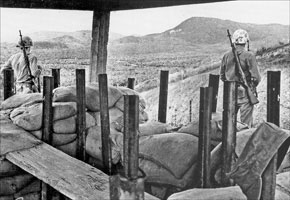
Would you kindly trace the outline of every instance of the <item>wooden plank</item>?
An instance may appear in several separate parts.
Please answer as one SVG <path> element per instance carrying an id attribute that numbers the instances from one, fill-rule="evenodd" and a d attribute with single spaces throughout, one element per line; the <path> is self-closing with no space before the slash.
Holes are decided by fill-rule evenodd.
<path id="1" fill-rule="evenodd" d="M 161 70 L 160 75 L 160 86 L 159 97 L 158 114 L 158 121 L 164 123 L 166 123 L 167 113 L 167 107 L 168 89 L 169 71 L 167 70 Z"/>
<path id="2" fill-rule="evenodd" d="M 13 88 L 14 90 L 14 73 L 13 69 L 7 68 L 9 69 L 4 69 L 3 72 L 3 80 L 4 78 L 3 82 L 4 88 L 3 86 L 4 96 L 4 100 L 8 98 L 13 95 L 14 95 Z"/>
<path id="3" fill-rule="evenodd" d="M 37 139 L 29 133 L 14 124 L 13 124 L 11 120 L 9 123 L 1 121 L 0 122 L 1 130 L 0 139 L 1 143 L 0 148 L 0 156 L 10 152 L 33 147 L 42 143 L 41 141 Z"/>
<path id="4" fill-rule="evenodd" d="M 90 77 L 89 81 L 92 82 L 97 82 L 98 76 L 98 74 L 102 74 L 106 73 L 107 56 L 107 52 L 108 36 L 109 30 L 110 12 L 99 11 L 95 10 L 93 14 L 92 36 L 91 50 L 90 71 Z"/>
<path id="5" fill-rule="evenodd" d="M 110 195 L 109 190 L 109 178 L 106 174 L 99 170 L 58 150 L 45 143 L 32 148 L 16 151 L 6 154 L 6 159 L 13 163 L 21 168 L 49 185 L 69 198 L 73 200 L 108 200 Z M 159 199 L 149 194 L 145 193 L 145 199 L 157 200 Z"/>
<path id="6" fill-rule="evenodd" d="M 64 153 L 52 147 L 45 143 L 44 143 L 33 148 L 8 153 L 6 157 L 8 160 L 21 168 L 49 185 L 71 199 L 81 200 L 85 199 L 87 200 L 92 199 L 109 199 L 109 179 L 104 173 L 95 168 Z"/>

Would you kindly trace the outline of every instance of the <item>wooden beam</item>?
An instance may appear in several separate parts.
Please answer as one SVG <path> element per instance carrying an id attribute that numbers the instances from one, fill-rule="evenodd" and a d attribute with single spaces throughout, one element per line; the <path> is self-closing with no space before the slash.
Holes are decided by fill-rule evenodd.
<path id="1" fill-rule="evenodd" d="M 90 71 L 90 77 L 89 81 L 92 82 L 97 82 L 98 80 L 98 74 L 105 74 L 106 72 L 107 56 L 107 50 L 108 36 L 109 30 L 110 12 L 108 11 L 94 11 L 93 16 L 92 34 L 91 53 L 90 68 L 89 73 Z"/>
<path id="2" fill-rule="evenodd" d="M 164 123 L 166 123 L 167 113 L 167 107 L 168 89 L 169 71 L 167 70 L 161 70 L 160 77 L 160 85 L 159 98 L 158 115 L 158 121 Z"/>
<path id="3" fill-rule="evenodd" d="M 8 98 L 13 95 L 14 95 L 13 89 L 14 87 L 14 73 L 13 69 L 7 68 L 9 69 L 4 69 L 3 71 L 4 81 L 3 79 L 4 91 L 3 89 L 4 95 L 4 100 Z"/>
<path id="4" fill-rule="evenodd" d="M 139 9 L 150 8 L 170 6 L 184 5 L 193 4 L 207 3 L 216 2 L 220 2 L 217 0 L 157 0 L 109 0 L 111 1 L 105 0 L 68 0 L 70 1 L 62 0 L 5 0 L 0 0 L 0 7 L 21 8 L 45 9 L 53 9 L 76 10 L 86 10 L 113 11 L 120 10 Z"/>

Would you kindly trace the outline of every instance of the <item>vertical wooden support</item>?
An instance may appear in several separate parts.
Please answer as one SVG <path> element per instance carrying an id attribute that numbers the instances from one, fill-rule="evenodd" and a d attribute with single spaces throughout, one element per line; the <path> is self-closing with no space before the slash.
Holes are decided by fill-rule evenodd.
<path id="1" fill-rule="evenodd" d="M 198 165 L 199 183 L 198 187 L 205 188 L 209 188 L 210 186 L 210 139 L 211 125 L 212 103 L 212 95 L 213 91 L 212 87 L 208 87 L 204 88 L 200 88 L 200 99 L 199 120 L 199 130 L 198 151 Z"/>
<path id="2" fill-rule="evenodd" d="M 216 112 L 217 104 L 218 95 L 219 83 L 219 75 L 211 74 L 209 76 L 209 87 L 212 87 L 213 88 L 212 103 L 212 113 L 215 113 Z"/>
<path id="3" fill-rule="evenodd" d="M 230 180 L 226 177 L 226 173 L 230 173 L 231 169 L 234 159 L 234 154 L 236 143 L 236 110 L 235 112 L 237 101 L 237 89 L 236 82 L 230 81 L 225 81 L 224 84 L 224 88 L 223 109 L 223 113 L 222 136 L 222 169 L 221 178 L 222 184 L 223 186 L 227 186 L 231 185 Z"/>
<path id="4" fill-rule="evenodd" d="M 104 168 L 104 172 L 110 175 L 112 174 L 111 153 L 110 138 L 109 140 L 110 132 L 110 122 L 109 118 L 108 97 L 108 91 L 107 74 L 99 74 L 98 77 L 99 81 L 99 85 L 100 105 L 100 109 L 101 125 L 102 145 L 102 156 Z"/>
<path id="5" fill-rule="evenodd" d="M 144 177 L 138 177 L 138 171 L 139 165 L 138 161 L 139 147 L 139 138 L 138 134 L 139 124 L 139 97 L 136 95 L 125 95 L 124 98 L 124 142 L 123 140 L 124 148 L 124 178 L 119 175 L 111 176 L 110 179 L 110 200 L 118 200 L 122 199 L 131 200 L 144 200 Z"/>
<path id="6" fill-rule="evenodd" d="M 52 88 L 56 88 L 60 86 L 60 68 L 52 68 L 51 71 L 52 76 L 54 79 L 54 87 Z"/>
<path id="7" fill-rule="evenodd" d="M 280 119 L 280 82 L 281 72 L 279 71 L 268 71 L 267 74 L 267 121 L 275 124 L 279 127 Z M 275 154 L 264 171 L 262 175 L 262 184 L 261 199 L 264 200 L 268 200 L 275 199 L 276 179 L 276 171 L 277 161 L 278 159 L 280 163 L 283 158 L 280 158 Z M 283 147 L 282 145 L 279 150 L 280 151 L 285 151 L 284 147 L 286 149 L 287 147 L 286 152 L 289 146 Z"/>
<path id="8" fill-rule="evenodd" d="M 134 90 L 135 78 L 128 78 L 128 88 L 132 89 L 133 90 Z"/>
<path id="9" fill-rule="evenodd" d="M 98 76 L 98 74 L 102 74 L 106 73 L 107 55 L 107 51 L 108 35 L 109 31 L 110 13 L 109 11 L 97 11 L 96 9 L 93 13 L 92 35 L 91 49 L 90 70 L 90 77 L 89 81 L 92 82 L 97 82 Z"/>
<path id="10" fill-rule="evenodd" d="M 192 120 L 192 98 L 189 103 L 189 122 L 193 121 Z"/>
<path id="11" fill-rule="evenodd" d="M 166 71 L 161 70 L 160 79 L 160 85 L 159 102 L 158 119 L 159 123 L 160 122 L 166 123 L 167 107 L 168 88 L 169 71 L 166 70 Z"/>
<path id="12" fill-rule="evenodd" d="M 42 120 L 43 128 L 42 136 L 42 140 L 47 143 L 50 144 L 52 143 L 52 126 L 53 118 L 52 99 L 53 81 L 53 77 L 51 76 L 44 76 L 43 79 L 43 95 L 44 99 L 43 106 L 43 116 Z M 50 200 L 52 197 L 52 191 L 51 189 L 46 183 L 42 182 L 41 187 L 42 185 L 41 196 L 41 200 Z"/>
<path id="13" fill-rule="evenodd" d="M 44 99 L 43 106 L 43 117 L 42 121 L 43 127 L 42 140 L 47 143 L 50 144 L 51 144 L 52 140 L 52 126 L 53 118 L 52 103 L 52 99 L 53 81 L 53 77 L 51 76 L 44 76 L 43 79 L 43 95 Z"/>
<path id="14" fill-rule="evenodd" d="M 76 155 L 79 160 L 85 161 L 86 157 L 85 144 L 85 139 L 86 119 L 86 106 L 85 79 L 85 69 L 76 69 L 76 84 L 77 104 L 77 117 L 76 121 L 77 141 L 77 151 Z"/>
<path id="15" fill-rule="evenodd" d="M 138 134 L 139 126 L 139 97 L 136 95 L 125 95 L 124 98 L 124 136 L 123 140 L 124 148 L 124 165 L 125 177 L 129 179 L 137 179 L 138 177 L 138 169 L 139 165 L 138 161 L 139 147 L 139 138 Z"/>
<path id="16" fill-rule="evenodd" d="M 4 69 L 3 72 L 3 77 L 4 75 L 3 79 L 4 91 L 3 90 L 4 94 L 4 100 L 12 96 L 13 94 L 14 96 L 13 88 L 14 90 L 14 73 L 13 69 Z"/>

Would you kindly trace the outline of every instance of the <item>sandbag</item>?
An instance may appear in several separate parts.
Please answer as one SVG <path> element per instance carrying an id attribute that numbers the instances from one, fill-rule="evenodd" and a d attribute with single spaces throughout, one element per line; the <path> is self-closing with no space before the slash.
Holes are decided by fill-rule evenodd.
<path id="1" fill-rule="evenodd" d="M 40 200 L 41 198 L 40 192 L 31 192 L 33 193 L 24 194 L 20 196 L 14 195 L 4 196 L 0 196 L 0 200 L 15 200 L 15 198 L 22 197 L 21 200 Z"/>
<path id="2" fill-rule="evenodd" d="M 85 90 L 86 96 L 86 106 L 89 111 L 93 111 L 95 112 L 100 110 L 99 91 L 99 89 L 97 85 L 94 84 L 90 84 L 86 86 L 86 92 Z M 67 87 L 59 87 L 53 90 L 53 101 L 56 102 L 67 102 L 72 101 L 76 102 L 77 101 L 76 92 L 76 86 L 69 86 Z M 115 104 L 118 99 L 122 96 L 122 94 L 117 88 L 108 86 L 108 106 L 111 107 Z"/>
<path id="3" fill-rule="evenodd" d="M 77 145 L 77 141 L 76 139 L 74 140 L 70 143 L 64 145 L 56 146 L 54 147 L 65 153 L 73 157 L 76 157 Z"/>
<path id="4" fill-rule="evenodd" d="M 276 175 L 276 185 L 275 196 L 275 200 L 283 200 L 290 199 L 290 171 L 286 172 L 284 172 Z"/>
<path id="5" fill-rule="evenodd" d="M 53 124 L 53 132 L 59 134 L 71 134 L 76 132 L 76 115 L 73 116 L 65 119 L 54 121 Z M 96 125 L 95 119 L 89 114 L 86 111 L 86 127 L 88 128 L 93 126 Z"/>
<path id="6" fill-rule="evenodd" d="M 101 131 L 101 127 L 99 126 L 93 126 L 87 130 L 86 145 L 85 144 L 86 151 L 89 155 L 101 161 L 102 161 L 102 146 Z M 123 151 L 123 137 L 122 133 L 115 131 L 117 130 L 111 129 L 110 132 L 110 142 L 112 150 L 112 162 L 115 164 L 119 162 L 121 158 L 121 155 Z"/>
<path id="7" fill-rule="evenodd" d="M 197 159 L 198 145 L 198 138 L 188 134 L 182 133 L 178 133 L 174 132 L 176 133 L 171 133 L 163 134 L 148 136 L 141 137 L 139 140 L 139 157 L 142 156 L 142 157 L 155 163 L 171 172 L 173 176 L 177 178 L 181 178 Z"/>
<path id="8" fill-rule="evenodd" d="M 26 107 L 19 107 L 15 109 L 11 112 L 10 117 L 12 119 L 13 123 L 28 131 L 32 131 L 40 129 L 42 126 L 43 103 L 37 103 Z M 53 120 L 57 120 L 66 118 L 70 117 L 75 114 L 76 114 L 76 103 L 72 102 L 66 102 L 62 103 L 54 103 L 52 104 L 53 108 Z"/>
<path id="9" fill-rule="evenodd" d="M 219 144 L 222 140 L 222 114 L 220 113 L 213 113 L 212 115 L 212 119 L 210 123 L 211 125 L 211 145 L 214 147 Z M 187 125 L 182 127 L 177 131 L 179 132 L 186 133 L 194 135 L 197 137 L 199 137 L 199 121 L 194 121 Z M 248 127 L 246 124 L 239 122 L 237 122 L 237 132 L 238 132 L 242 130 L 248 129 Z"/>
<path id="10" fill-rule="evenodd" d="M 77 134 L 76 133 L 66 134 L 62 134 L 52 133 L 52 145 L 54 146 L 58 146 L 62 145 L 67 144 L 75 140 L 77 136 Z M 30 131 L 32 132 L 29 132 L 37 138 L 41 140 L 42 138 L 42 130 L 39 130 L 35 131 Z"/>
<path id="11" fill-rule="evenodd" d="M 126 87 L 118 87 L 118 88 L 122 93 L 124 95 L 135 95 L 139 96 L 139 110 L 142 111 L 146 108 L 146 103 L 143 97 L 137 92 L 136 91 Z M 124 111 L 124 98 L 121 98 L 116 102 L 115 107 L 116 107 L 123 111 Z"/>
<path id="12" fill-rule="evenodd" d="M 13 122 L 13 123 L 22 128 L 29 131 L 32 131 L 40 129 L 42 126 L 42 103 L 36 103 L 38 104 L 34 104 L 28 107 L 19 107 L 15 109 L 11 112 L 10 117 Z"/>
<path id="13" fill-rule="evenodd" d="M 8 98 L 2 102 L 0 106 L 0 110 L 2 110 L 19 107 L 20 106 L 26 103 L 35 102 L 41 102 L 43 99 L 43 94 L 41 93 L 30 93 L 28 94 L 16 94 Z"/>
<path id="14" fill-rule="evenodd" d="M 76 114 L 77 112 L 77 104 L 74 102 L 54 102 L 52 103 L 53 111 L 53 121 L 59 120 L 62 119 L 68 118 Z"/>
<path id="15" fill-rule="evenodd" d="M 23 170 L 15 165 L 9 161 L 5 159 L 3 160 L 0 159 L 0 178 L 3 177 L 13 176 L 18 174 L 23 173 Z"/>
<path id="16" fill-rule="evenodd" d="M 140 124 L 139 127 L 139 136 L 144 136 L 155 135 L 160 134 L 173 132 L 173 131 L 177 129 L 173 127 L 168 124 L 154 121 L 149 121 L 151 122 L 147 122 L 143 124 Z"/>
<path id="17" fill-rule="evenodd" d="M 9 177 L 0 178 L 0 196 L 3 195 L 11 195 L 16 193 L 20 190 L 22 189 L 30 183 L 36 179 L 31 175 L 27 173 L 23 174 Z"/>
<path id="18" fill-rule="evenodd" d="M 174 194 L 169 197 L 168 200 L 182 200 L 189 199 L 208 200 L 247 200 L 247 198 L 243 193 L 240 187 L 238 186 L 230 186 L 232 187 L 216 188 L 197 188 L 184 191 L 177 193 Z"/>
<path id="19" fill-rule="evenodd" d="M 2 121 L 6 121 L 10 120 L 10 114 L 12 111 L 12 109 L 7 109 L 5 110 L 0 110 L 0 120 Z"/>

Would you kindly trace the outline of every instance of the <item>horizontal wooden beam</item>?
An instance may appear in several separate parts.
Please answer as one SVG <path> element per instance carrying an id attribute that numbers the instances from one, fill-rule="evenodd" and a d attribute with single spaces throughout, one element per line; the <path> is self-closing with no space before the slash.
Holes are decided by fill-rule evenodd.
<path id="1" fill-rule="evenodd" d="M 135 9 L 150 8 L 159 7 L 172 6 L 192 4 L 219 2 L 218 0 L 44 0 L 4 0 L 0 2 L 0 7 L 17 8 L 22 8 L 45 9 L 53 9 L 76 10 L 89 10 L 93 11 L 94 10 L 107 11 L 126 10 Z"/>

